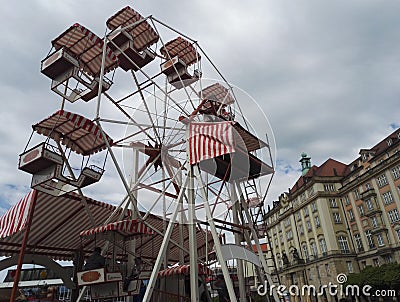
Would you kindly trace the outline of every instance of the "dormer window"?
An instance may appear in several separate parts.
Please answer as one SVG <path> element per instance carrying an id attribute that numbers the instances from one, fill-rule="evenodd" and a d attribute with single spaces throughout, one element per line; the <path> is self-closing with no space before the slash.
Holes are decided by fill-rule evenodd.
<path id="1" fill-rule="evenodd" d="M 392 145 L 392 139 L 389 139 L 386 141 L 389 147 L 390 146 Z"/>

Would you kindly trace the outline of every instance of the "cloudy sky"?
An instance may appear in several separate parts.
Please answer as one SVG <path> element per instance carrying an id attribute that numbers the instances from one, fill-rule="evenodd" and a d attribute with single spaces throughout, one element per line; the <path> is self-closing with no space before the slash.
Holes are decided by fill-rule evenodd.
<path id="1" fill-rule="evenodd" d="M 145 16 L 152 15 L 198 41 L 229 82 L 241 88 L 256 100 L 267 116 L 275 136 L 277 169 L 268 200 L 273 200 L 294 183 L 300 174 L 298 161 L 303 150 L 311 156 L 313 164 L 320 165 L 329 157 L 348 163 L 357 157 L 360 148 L 369 148 L 400 126 L 400 20 L 398 16 L 400 5 L 399 1 L 346 0 L 324 1 L 316 0 L 294 1 L 287 0 L 221 1 L 210 0 L 176 1 L 80 1 L 76 0 L 54 1 L 45 0 L 11 1 L 0 0 L 1 7 L 0 30 L 0 56 L 2 63 L 0 78 L 1 103 L 0 116 L 0 215 L 28 191 L 31 176 L 17 169 L 18 155 L 23 150 L 31 132 L 31 125 L 59 109 L 59 97 L 49 90 L 50 80 L 40 73 L 40 62 L 50 50 L 50 41 L 75 22 L 80 22 L 101 36 L 105 31 L 105 20 L 126 5 L 130 5 Z M 120 195 L 110 195 L 110 188 L 104 189 L 108 201 Z"/>

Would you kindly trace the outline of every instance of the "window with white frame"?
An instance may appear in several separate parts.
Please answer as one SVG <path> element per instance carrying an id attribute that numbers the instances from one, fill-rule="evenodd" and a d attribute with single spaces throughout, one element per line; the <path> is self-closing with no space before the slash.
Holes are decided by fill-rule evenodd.
<path id="1" fill-rule="evenodd" d="M 364 216 L 364 214 L 365 216 L 364 209 L 363 205 L 359 205 L 358 208 L 360 215 L 360 216 Z"/>
<path id="2" fill-rule="evenodd" d="M 392 174 L 394 179 L 398 179 L 400 176 L 400 165 L 397 166 L 393 168 L 392 169 Z"/>
<path id="3" fill-rule="evenodd" d="M 388 184 L 387 179 L 385 174 L 383 174 L 377 177 L 378 186 L 381 187 L 382 187 Z"/>
<path id="4" fill-rule="evenodd" d="M 382 234 L 381 235 L 380 233 L 376 235 L 378 246 L 383 246 L 385 245 L 384 240 Z"/>
<path id="5" fill-rule="evenodd" d="M 339 248 L 341 252 L 341 253 L 346 254 L 350 253 L 350 251 L 347 238 L 344 236 L 338 236 L 338 242 Z"/>
<path id="6" fill-rule="evenodd" d="M 324 191 L 328 192 L 332 192 L 335 191 L 335 185 L 333 184 L 324 184 Z"/>
<path id="7" fill-rule="evenodd" d="M 370 198 L 369 197 L 366 201 L 365 199 L 365 204 L 368 210 L 371 211 L 374 209 L 373 204 Z"/>
<path id="8" fill-rule="evenodd" d="M 290 226 L 291 222 L 290 224 L 290 217 L 288 217 L 285 221 L 284 223 L 286 228 L 287 227 Z"/>
<path id="9" fill-rule="evenodd" d="M 389 217 L 390 222 L 392 223 L 396 222 L 400 220 L 400 217 L 397 209 L 393 209 L 393 210 L 387 212 Z"/>
<path id="10" fill-rule="evenodd" d="M 336 224 L 338 224 L 342 223 L 341 217 L 339 212 L 334 212 L 333 215 L 333 219 Z"/>
<path id="11" fill-rule="evenodd" d="M 299 231 L 300 235 L 303 235 L 304 234 L 304 230 L 303 225 L 300 224 L 299 227 Z"/>
<path id="12" fill-rule="evenodd" d="M 301 220 L 301 214 L 299 210 L 297 213 L 296 211 L 296 218 L 297 220 Z"/>
<path id="13" fill-rule="evenodd" d="M 364 250 L 363 244 L 362 241 L 361 235 L 362 234 L 358 233 L 354 235 L 355 240 L 358 252 L 363 252 Z"/>
<path id="14" fill-rule="evenodd" d="M 327 253 L 327 246 L 325 241 L 324 238 L 320 238 L 322 239 L 319 239 L 320 248 L 322 253 L 324 254 Z"/>
<path id="15" fill-rule="evenodd" d="M 289 230 L 286 234 L 287 240 L 289 240 L 293 239 L 293 234 L 292 230 Z"/>
<path id="16" fill-rule="evenodd" d="M 315 257 L 318 255 L 318 252 L 316 243 L 314 241 L 310 243 L 310 247 L 312 255 Z"/>
<path id="17" fill-rule="evenodd" d="M 319 216 L 315 216 L 315 224 L 316 228 L 319 228 L 321 226 L 319 218 Z"/>
<path id="18" fill-rule="evenodd" d="M 317 211 L 317 207 L 316 202 L 313 202 L 311 205 L 312 211 L 315 212 Z"/>
<path id="19" fill-rule="evenodd" d="M 309 211 L 307 206 L 303 208 L 304 216 L 306 216 L 306 218 L 309 214 Z"/>
<path id="20" fill-rule="evenodd" d="M 308 219 L 306 223 L 307 225 L 307 231 L 310 232 L 312 231 L 312 227 L 310 219 L 309 221 Z"/>
<path id="21" fill-rule="evenodd" d="M 382 197 L 385 205 L 386 205 L 390 204 L 394 202 L 393 196 L 391 192 L 392 191 L 388 191 L 384 193 L 383 192 Z"/>
<path id="22" fill-rule="evenodd" d="M 329 199 L 330 207 L 332 208 L 336 208 L 338 207 L 337 202 L 335 198 L 331 198 Z"/>
<path id="23" fill-rule="evenodd" d="M 306 200 L 306 194 L 307 193 L 303 192 L 300 197 L 302 203 L 303 202 Z"/>
<path id="24" fill-rule="evenodd" d="M 371 225 L 375 228 L 379 227 L 378 226 L 378 220 L 376 216 L 373 216 L 371 219 Z"/>
<path id="25" fill-rule="evenodd" d="M 358 189 L 354 190 L 353 194 L 354 192 L 354 196 L 356 200 L 360 199 L 360 195 Z"/>
<path id="26" fill-rule="evenodd" d="M 310 197 L 314 195 L 314 187 L 313 186 L 308 189 L 308 193 L 309 197 Z"/>
<path id="27" fill-rule="evenodd" d="M 352 261 L 346 261 L 346 264 L 348 273 L 352 273 L 354 272 L 353 269 Z"/>
<path id="28" fill-rule="evenodd" d="M 309 253 L 308 248 L 306 244 L 305 243 L 302 247 L 304 258 L 308 260 L 309 258 Z"/>
<path id="29" fill-rule="evenodd" d="M 345 205 L 350 205 L 350 200 L 347 194 L 344 198 L 345 200 Z"/>
<path id="30" fill-rule="evenodd" d="M 371 186 L 369 182 L 368 181 L 365 185 L 366 190 L 372 189 L 371 188 Z"/>
<path id="31" fill-rule="evenodd" d="M 350 221 L 354 221 L 355 219 L 354 214 L 352 209 L 349 209 L 348 212 L 348 216 Z"/>
<path id="32" fill-rule="evenodd" d="M 365 232 L 366 236 L 368 245 L 370 249 L 376 248 L 375 247 L 375 243 L 373 239 L 372 234 L 370 230 L 368 230 Z"/>

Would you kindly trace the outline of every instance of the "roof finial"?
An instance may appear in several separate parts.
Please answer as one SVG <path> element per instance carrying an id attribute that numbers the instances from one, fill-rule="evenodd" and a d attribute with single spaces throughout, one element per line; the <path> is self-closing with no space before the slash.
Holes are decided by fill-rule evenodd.
<path id="1" fill-rule="evenodd" d="M 311 167 L 311 157 L 308 157 L 306 153 L 304 152 L 301 153 L 301 158 L 299 162 L 301 163 L 302 172 L 302 176 L 306 175 L 309 170 Z"/>

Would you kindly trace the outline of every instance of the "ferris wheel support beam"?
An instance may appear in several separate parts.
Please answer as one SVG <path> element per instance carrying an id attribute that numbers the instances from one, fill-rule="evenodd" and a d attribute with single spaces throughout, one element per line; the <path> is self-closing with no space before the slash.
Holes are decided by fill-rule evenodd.
<path id="1" fill-rule="evenodd" d="M 105 36 L 104 39 L 103 47 L 102 52 L 102 59 L 100 73 L 99 79 L 99 83 L 97 99 L 96 118 L 97 120 L 99 117 L 100 111 L 100 107 L 101 97 L 103 86 L 105 64 L 106 54 L 107 45 L 106 40 L 107 40 L 107 36 Z"/>
<path id="2" fill-rule="evenodd" d="M 261 248 L 259 240 L 258 235 L 252 223 L 250 222 L 252 221 L 248 208 L 247 203 L 245 202 L 243 193 L 239 183 L 236 182 L 236 186 L 240 197 L 240 201 L 244 211 L 246 218 L 248 221 L 252 236 L 256 246 L 258 255 L 262 265 L 264 271 L 268 282 L 270 285 L 274 284 L 273 280 L 272 280 L 270 271 L 268 267 L 264 256 Z M 276 302 L 279 302 L 280 300 L 276 291 L 276 287 L 273 290 L 273 297 Z"/>
<path id="3" fill-rule="evenodd" d="M 182 203 L 188 183 L 189 183 L 189 177 L 186 177 L 184 184 L 180 192 L 177 200 L 177 204 L 170 220 L 166 231 L 155 263 L 150 278 L 145 294 L 142 301 L 148 302 L 151 300 L 151 296 L 155 286 L 158 274 L 166 252 L 172 233 L 177 215 L 179 211 L 180 207 L 180 203 Z"/>
<path id="4" fill-rule="evenodd" d="M 195 200 L 194 183 L 194 179 L 193 166 L 188 164 L 189 172 L 188 179 L 189 177 L 188 200 L 188 208 L 189 212 L 188 214 L 189 222 L 188 220 L 189 242 L 189 246 L 190 268 L 190 281 L 191 297 L 191 301 L 199 301 L 198 279 L 197 248 L 197 242 L 195 224 L 196 217 L 195 214 Z"/>
<path id="5" fill-rule="evenodd" d="M 229 296 L 231 302 L 237 302 L 237 301 L 232 281 L 229 273 L 228 268 L 222 253 L 220 240 L 216 230 L 216 227 L 213 219 L 211 209 L 207 197 L 207 193 L 204 188 L 204 183 L 201 177 L 200 169 L 197 165 L 198 175 L 197 180 L 199 181 L 200 187 L 199 189 L 204 202 L 205 209 L 208 222 L 210 226 L 210 231 L 212 235 L 216 252 L 217 257 L 220 264 L 227 288 Z"/>
<path id="6" fill-rule="evenodd" d="M 237 259 L 237 270 L 239 286 L 239 291 L 240 297 L 239 301 L 245 302 L 246 300 L 246 291 L 245 286 L 244 271 L 243 262 L 241 259 Z M 239 224 L 239 220 L 238 213 L 240 209 L 240 206 L 238 198 L 236 192 L 235 186 L 232 182 L 230 185 L 231 197 L 231 202 L 233 203 L 233 207 L 232 211 L 233 215 L 233 219 L 234 223 Z M 234 233 L 235 243 L 237 245 L 241 245 L 241 235 L 236 232 Z"/>

